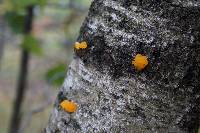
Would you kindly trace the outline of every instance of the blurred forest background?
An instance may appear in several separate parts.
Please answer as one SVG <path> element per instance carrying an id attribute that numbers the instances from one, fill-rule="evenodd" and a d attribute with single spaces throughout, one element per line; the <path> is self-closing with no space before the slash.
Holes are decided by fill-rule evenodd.
<path id="1" fill-rule="evenodd" d="M 53 105 L 53 102 L 62 83 L 66 74 L 67 68 L 73 56 L 73 45 L 78 35 L 80 27 L 87 13 L 91 0 L 16 0 L 0 0 L 0 133 L 5 133 L 9 131 L 12 116 L 15 109 L 13 107 L 14 101 L 17 96 L 16 90 L 21 88 L 24 95 L 22 99 L 22 106 L 20 112 L 21 125 L 19 127 L 19 131 L 27 133 L 38 133 L 42 132 L 47 124 L 49 115 Z M 27 28 L 27 18 L 31 18 L 30 14 L 32 9 L 33 14 L 32 23 L 30 28 Z M 23 78 L 24 71 L 27 66 L 27 77 Z M 23 83 L 27 81 L 26 85 L 23 90 Z M 25 59 L 28 62 L 24 62 Z"/>

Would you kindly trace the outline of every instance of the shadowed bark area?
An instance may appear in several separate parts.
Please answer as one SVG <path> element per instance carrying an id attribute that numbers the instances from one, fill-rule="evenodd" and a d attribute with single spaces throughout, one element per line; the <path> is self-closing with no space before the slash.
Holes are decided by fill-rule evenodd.
<path id="1" fill-rule="evenodd" d="M 47 133 L 56 132 L 68 132 L 66 133 L 80 132 L 84 133 L 89 132 L 111 132 L 116 133 L 120 132 L 129 133 L 165 133 L 169 132 L 182 133 L 196 133 L 199 127 L 200 109 L 200 41 L 200 2 L 193 0 L 93 0 L 89 13 L 81 28 L 78 41 L 85 41 L 89 44 L 87 49 L 75 51 L 75 56 L 69 68 L 64 84 L 60 90 L 46 130 Z M 135 70 L 131 63 L 132 59 L 139 53 L 147 56 L 150 64 L 142 71 Z M 70 114 L 64 111 L 59 107 L 59 103 L 65 99 L 72 100 L 79 105 L 77 112 Z"/>

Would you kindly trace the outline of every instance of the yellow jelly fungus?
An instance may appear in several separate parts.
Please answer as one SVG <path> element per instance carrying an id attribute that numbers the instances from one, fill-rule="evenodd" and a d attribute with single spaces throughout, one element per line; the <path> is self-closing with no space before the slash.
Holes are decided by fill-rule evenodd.
<path id="1" fill-rule="evenodd" d="M 72 113 L 76 111 L 77 109 L 77 104 L 73 102 L 68 100 L 65 100 L 61 102 L 60 105 L 62 108 L 63 109 L 67 112 Z"/>
<path id="2" fill-rule="evenodd" d="M 76 48 L 74 49 L 80 50 L 78 49 L 83 49 L 87 48 L 87 43 L 85 41 L 80 43 L 78 42 L 76 42 L 74 46 Z"/>
<path id="3" fill-rule="evenodd" d="M 147 56 L 144 56 L 140 54 L 137 54 L 132 62 L 132 63 L 136 69 L 140 71 L 145 68 L 148 64 Z"/>

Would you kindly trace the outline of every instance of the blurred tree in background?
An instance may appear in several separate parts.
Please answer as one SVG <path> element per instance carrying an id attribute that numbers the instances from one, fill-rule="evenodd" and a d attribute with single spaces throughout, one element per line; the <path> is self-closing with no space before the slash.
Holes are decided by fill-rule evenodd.
<path id="1" fill-rule="evenodd" d="M 0 28 L 1 26 L 0 31 L 0 43 L 1 41 L 0 50 L 0 69 L 1 67 L 1 61 L 3 53 L 4 45 L 4 37 L 5 25 L 4 27 L 5 23 L 1 15 L 0 17 Z"/>
<path id="2" fill-rule="evenodd" d="M 90 0 L 48 0 L 50 1 L 42 0 L 4 0 L 0 2 L 0 71 L 0 117 L 5 118 L 5 121 L 0 121 L 0 133 L 6 132 L 8 126 L 11 132 L 30 132 L 37 132 L 43 130 L 48 118 L 48 113 L 44 111 L 51 103 L 56 94 L 54 88 L 62 83 L 64 79 L 67 65 L 72 58 L 72 43 L 75 41 L 83 19 L 86 15 Z M 36 117 L 36 121 L 32 115 L 38 112 L 42 117 Z M 10 128 L 8 125 L 8 118 L 13 111 L 10 124 Z M 12 100 L 14 100 L 14 107 L 11 109 Z M 15 93 L 14 88 L 18 88 Z"/>

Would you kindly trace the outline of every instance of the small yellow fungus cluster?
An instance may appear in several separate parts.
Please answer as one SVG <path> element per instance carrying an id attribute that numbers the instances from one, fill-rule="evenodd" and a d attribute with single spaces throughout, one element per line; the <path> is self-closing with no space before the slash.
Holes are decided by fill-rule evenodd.
<path id="1" fill-rule="evenodd" d="M 73 102 L 68 100 L 65 100 L 61 102 L 60 105 L 62 108 L 63 109 L 65 109 L 63 110 L 70 113 L 74 113 L 77 109 L 78 108 L 77 104 Z"/>
<path id="2" fill-rule="evenodd" d="M 137 54 L 133 60 L 132 63 L 137 70 L 140 71 L 145 68 L 148 64 L 147 56 L 144 56 L 140 54 Z"/>
<path id="3" fill-rule="evenodd" d="M 78 42 L 76 42 L 74 46 L 75 48 L 75 49 L 79 50 L 80 49 L 86 49 L 87 47 L 87 43 L 85 41 L 80 43 Z"/>

